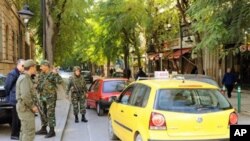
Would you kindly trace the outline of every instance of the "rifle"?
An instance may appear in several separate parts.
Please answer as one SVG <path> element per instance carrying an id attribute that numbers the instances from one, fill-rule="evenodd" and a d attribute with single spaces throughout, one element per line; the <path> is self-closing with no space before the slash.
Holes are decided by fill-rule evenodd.
<path id="1" fill-rule="evenodd" d="M 47 118 L 46 114 L 42 111 L 39 101 L 36 103 L 35 104 L 37 107 L 39 113 L 42 119 L 46 122 L 47 122 Z"/>
<path id="2" fill-rule="evenodd" d="M 75 83 L 74 78 L 72 78 L 73 80 L 73 84 L 76 89 L 78 94 L 80 94 L 80 90 L 78 88 Z M 86 93 L 86 90 L 85 91 Z"/>
<path id="3" fill-rule="evenodd" d="M 47 117 L 45 113 L 43 111 L 41 107 L 40 100 L 37 99 L 36 101 L 38 102 L 35 102 L 35 104 L 37 107 L 39 113 L 42 119 L 46 122 L 47 122 Z M 48 75 L 47 75 L 40 84 L 40 85 L 37 86 L 37 90 L 39 90 L 36 92 L 40 91 L 38 92 L 42 92 L 43 88 L 43 87 L 45 84 L 45 82 L 48 77 Z M 40 81 L 40 80 L 41 79 L 37 80 Z"/>

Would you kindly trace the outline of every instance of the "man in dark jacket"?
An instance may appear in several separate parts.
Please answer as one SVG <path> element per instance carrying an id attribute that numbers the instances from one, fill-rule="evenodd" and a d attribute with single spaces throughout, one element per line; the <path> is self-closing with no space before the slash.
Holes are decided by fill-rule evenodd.
<path id="1" fill-rule="evenodd" d="M 233 89 L 234 85 L 236 81 L 236 77 L 234 73 L 232 73 L 230 68 L 227 68 L 227 71 L 224 76 L 222 82 L 223 86 L 224 84 L 227 89 L 227 92 L 228 98 L 231 98 L 231 93 Z"/>
<path id="2" fill-rule="evenodd" d="M 147 77 L 146 73 L 144 72 L 142 68 L 139 68 L 139 70 L 137 74 L 136 75 L 135 80 L 139 79 L 137 78 L 140 77 Z"/>
<path id="3" fill-rule="evenodd" d="M 6 97 L 9 104 L 13 105 L 12 114 L 11 137 L 11 139 L 18 140 L 19 140 L 20 126 L 21 128 L 20 120 L 17 114 L 16 107 L 16 102 L 17 104 L 16 97 L 16 82 L 21 72 L 22 73 L 24 70 L 23 65 L 25 61 L 26 60 L 20 59 L 17 62 L 17 66 L 8 74 L 5 83 L 5 89 L 7 97 Z"/>

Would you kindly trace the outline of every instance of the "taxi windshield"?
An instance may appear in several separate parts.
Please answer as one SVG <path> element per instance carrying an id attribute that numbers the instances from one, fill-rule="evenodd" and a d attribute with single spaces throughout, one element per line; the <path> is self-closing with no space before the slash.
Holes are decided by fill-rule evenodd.
<path id="1" fill-rule="evenodd" d="M 209 89 L 161 89 L 157 91 L 155 106 L 155 109 L 160 110 L 190 113 L 199 113 L 214 112 L 229 109 L 233 108 L 232 107 L 225 97 L 217 90 Z"/>

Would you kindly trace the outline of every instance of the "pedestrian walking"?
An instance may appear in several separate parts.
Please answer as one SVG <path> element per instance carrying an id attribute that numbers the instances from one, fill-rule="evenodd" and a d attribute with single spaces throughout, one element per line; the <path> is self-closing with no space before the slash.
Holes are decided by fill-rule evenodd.
<path id="1" fill-rule="evenodd" d="M 82 114 L 82 118 L 81 120 L 82 122 L 86 122 L 89 120 L 87 120 L 85 115 L 86 113 L 86 103 L 85 105 L 86 99 L 86 94 L 87 90 L 86 83 L 83 76 L 80 74 L 81 70 L 79 66 L 75 66 L 73 70 L 73 74 L 69 79 L 69 81 L 66 94 L 69 95 L 70 90 L 71 92 L 71 99 L 73 107 L 74 114 L 75 118 L 75 122 L 78 123 L 79 121 L 78 117 L 79 111 L 80 108 L 80 113 Z"/>
<path id="2" fill-rule="evenodd" d="M 41 116 L 41 126 L 42 126 L 40 130 L 35 133 L 38 135 L 46 135 L 45 138 L 49 138 L 55 136 L 55 131 L 54 129 L 56 125 L 55 111 L 57 96 L 56 89 L 57 91 L 57 85 L 62 83 L 63 81 L 61 77 L 55 70 L 51 70 L 51 68 L 52 68 L 50 64 L 47 60 L 44 60 L 40 63 L 40 67 L 41 71 L 38 77 L 37 87 L 37 91 L 39 95 L 39 102 L 41 107 L 41 111 L 40 114 L 44 114 L 46 116 Z M 47 132 L 47 126 L 49 126 L 49 132 Z"/>
<path id="3" fill-rule="evenodd" d="M 34 141 L 35 135 L 35 115 L 34 113 L 38 111 L 36 106 L 35 106 L 38 100 L 35 91 L 31 77 L 31 75 L 35 74 L 36 72 L 36 65 L 34 61 L 30 59 L 24 62 L 24 74 L 21 74 L 18 79 L 16 85 L 16 96 L 17 102 L 16 109 L 19 117 L 21 121 L 21 124 L 20 141 Z"/>
<path id="4" fill-rule="evenodd" d="M 235 74 L 231 72 L 231 68 L 227 68 L 227 71 L 224 76 L 222 82 L 223 86 L 224 84 L 227 90 L 228 99 L 229 98 L 231 98 L 231 93 L 233 89 L 234 85 L 236 81 L 236 77 Z"/>
<path id="5" fill-rule="evenodd" d="M 16 102 L 17 104 L 16 95 L 16 82 L 21 73 L 23 73 L 24 69 L 23 67 L 25 60 L 21 59 L 20 58 L 17 62 L 17 66 L 11 71 L 10 72 L 7 76 L 4 87 L 6 92 L 7 97 L 6 98 L 9 104 L 11 104 L 13 106 L 12 110 L 12 114 L 11 131 L 11 136 L 10 138 L 14 140 L 19 140 L 19 137 L 21 125 L 20 120 L 17 113 L 16 108 Z"/>

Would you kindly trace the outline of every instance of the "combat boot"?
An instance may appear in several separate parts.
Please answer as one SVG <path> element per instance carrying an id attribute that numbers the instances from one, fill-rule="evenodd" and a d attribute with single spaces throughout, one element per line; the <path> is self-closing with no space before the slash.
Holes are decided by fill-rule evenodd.
<path id="1" fill-rule="evenodd" d="M 82 118 L 81 121 L 84 122 L 88 122 L 88 121 L 85 116 L 85 114 L 82 114 Z"/>
<path id="2" fill-rule="evenodd" d="M 34 134 L 38 135 L 47 135 L 47 131 L 46 126 L 42 126 L 42 128 Z"/>
<path id="3" fill-rule="evenodd" d="M 75 123 L 78 123 L 79 121 L 77 113 L 75 116 Z"/>
<path id="4" fill-rule="evenodd" d="M 54 127 L 50 127 L 50 131 L 49 132 L 45 137 L 46 138 L 54 137 L 55 135 Z"/>

